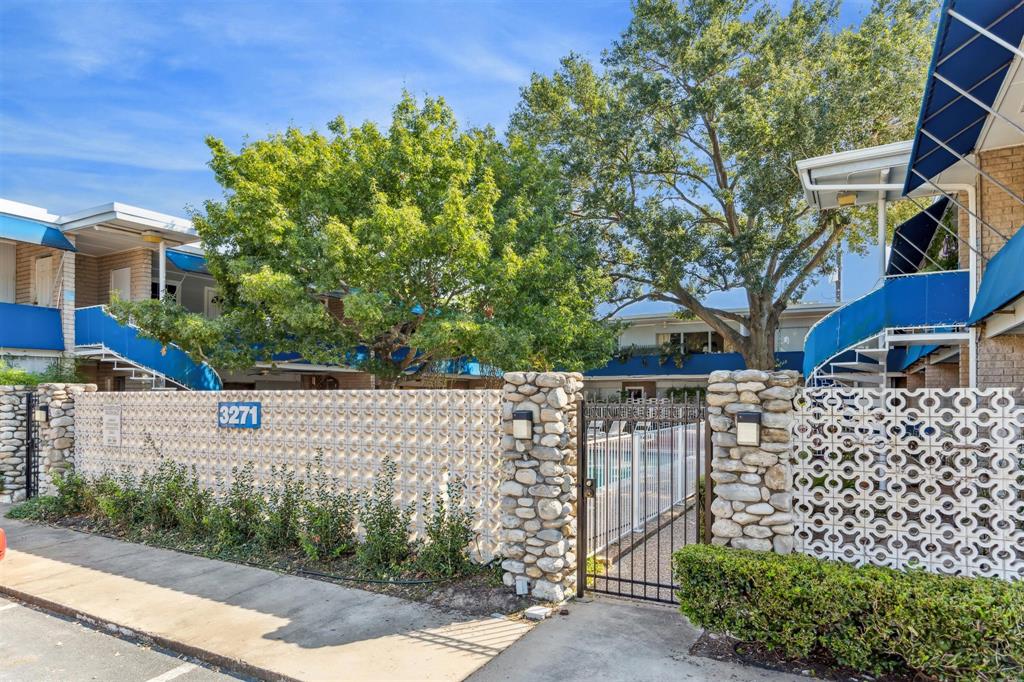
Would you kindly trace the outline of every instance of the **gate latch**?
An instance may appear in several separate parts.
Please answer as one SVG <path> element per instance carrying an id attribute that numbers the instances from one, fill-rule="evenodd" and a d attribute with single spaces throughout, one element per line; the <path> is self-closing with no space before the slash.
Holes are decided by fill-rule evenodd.
<path id="1" fill-rule="evenodd" d="M 594 478 L 588 478 L 584 480 L 584 495 L 589 498 L 593 498 L 596 494 L 596 483 Z"/>

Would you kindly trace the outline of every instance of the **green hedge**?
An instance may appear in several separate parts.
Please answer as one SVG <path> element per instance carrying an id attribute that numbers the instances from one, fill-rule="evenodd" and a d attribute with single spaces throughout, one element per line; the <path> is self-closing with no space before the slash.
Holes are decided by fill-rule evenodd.
<path id="1" fill-rule="evenodd" d="M 942 680 L 1024 680 L 1024 581 L 1008 582 L 997 579 L 941 576 L 917 570 L 906 572 L 871 566 L 860 567 L 798 555 L 785 556 L 704 545 L 690 545 L 673 555 L 681 611 L 695 624 L 759 643 L 796 659 L 819 653 L 832 657 L 837 663 L 877 674 L 906 668 Z"/>

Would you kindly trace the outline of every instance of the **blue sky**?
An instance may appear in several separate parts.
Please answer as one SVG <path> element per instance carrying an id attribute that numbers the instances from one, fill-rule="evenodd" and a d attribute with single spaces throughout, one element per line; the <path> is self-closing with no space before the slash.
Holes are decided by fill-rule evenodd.
<path id="1" fill-rule="evenodd" d="M 0 6 L 0 196 L 45 207 L 59 214 L 116 200 L 176 215 L 221 193 L 205 164 L 209 155 L 202 139 L 212 133 L 236 149 L 246 136 L 259 137 L 290 125 L 321 129 L 338 114 L 355 123 L 370 119 L 384 122 L 404 87 L 417 94 L 444 95 L 464 124 L 504 127 L 531 72 L 551 72 L 561 57 L 572 50 L 596 59 L 629 22 L 629 2 L 610 0 L 547 2 L 354 2 L 350 3 L 168 2 L 25 2 L 6 0 Z M 847 297 L 866 291 L 874 283 L 873 268 L 848 262 Z M 842 22 L 855 21 L 867 9 L 867 0 L 845 1 Z M 832 286 L 824 281 L 807 298 L 828 300 Z M 742 298 L 729 294 L 714 299 L 719 305 L 743 305 Z"/>

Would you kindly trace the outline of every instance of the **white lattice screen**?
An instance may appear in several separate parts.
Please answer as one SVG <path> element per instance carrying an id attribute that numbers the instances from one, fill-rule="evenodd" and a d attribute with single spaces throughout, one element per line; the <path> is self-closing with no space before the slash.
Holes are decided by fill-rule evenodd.
<path id="1" fill-rule="evenodd" d="M 875 389 L 807 388 L 797 397 L 798 417 L 793 426 L 795 448 L 794 475 L 797 551 L 825 558 L 902 568 L 915 564 L 933 572 L 1014 579 L 1024 576 L 1024 410 L 1011 389 Z"/>
<path id="2" fill-rule="evenodd" d="M 415 522 L 418 533 L 423 531 L 425 516 L 422 504 L 430 494 L 444 487 L 449 470 L 467 483 L 466 501 L 476 516 L 481 558 L 487 560 L 495 553 L 500 522 L 500 482 L 501 392 L 496 390 L 460 390 L 358 391 L 257 391 L 94 393 L 81 396 L 76 403 L 76 469 L 89 477 L 117 471 L 126 466 L 136 473 L 156 468 L 161 455 L 196 469 L 203 483 L 212 489 L 219 476 L 225 486 L 231 482 L 231 468 L 253 461 L 258 485 L 272 485 L 280 480 L 272 476 L 271 467 L 291 469 L 301 479 L 307 467 L 321 452 L 325 469 L 342 489 L 357 490 L 370 486 L 382 459 L 389 454 L 398 467 L 396 482 L 401 502 L 418 505 Z M 261 401 L 263 426 L 258 429 L 217 428 L 217 404 L 221 401 Z M 121 405 L 121 445 L 117 447 L 103 444 L 103 407 Z"/>

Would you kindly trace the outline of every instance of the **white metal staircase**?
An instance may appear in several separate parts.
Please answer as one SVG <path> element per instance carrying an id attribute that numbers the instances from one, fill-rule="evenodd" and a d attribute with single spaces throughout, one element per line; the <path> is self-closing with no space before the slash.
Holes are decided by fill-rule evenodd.
<path id="1" fill-rule="evenodd" d="M 137 382 L 145 388 L 152 390 L 175 390 L 179 389 L 192 390 L 191 388 L 175 381 L 157 370 L 141 365 L 100 344 L 91 344 L 75 346 L 75 355 L 78 357 L 111 364 L 113 373 L 124 374 L 126 381 Z"/>

